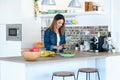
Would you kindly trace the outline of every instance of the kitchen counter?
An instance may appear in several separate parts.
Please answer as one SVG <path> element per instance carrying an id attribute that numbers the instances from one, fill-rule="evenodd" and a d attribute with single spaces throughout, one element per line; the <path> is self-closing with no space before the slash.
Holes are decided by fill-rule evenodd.
<path id="1" fill-rule="evenodd" d="M 0 72 L 1 70 L 0 78 L 1 76 L 0 80 L 50 80 L 53 72 L 58 71 L 70 71 L 75 72 L 75 76 L 77 71 L 80 68 L 90 67 L 94 68 L 98 68 L 100 73 L 100 76 L 101 80 L 109 80 L 120 79 L 119 76 L 120 75 L 114 75 L 113 72 L 115 72 L 115 74 L 119 74 L 120 72 L 118 69 L 120 66 L 120 64 L 118 64 L 120 61 L 120 53 L 110 53 L 102 52 L 98 53 L 90 52 L 83 52 L 75 51 L 76 55 L 74 57 L 68 58 L 61 57 L 60 55 L 56 55 L 55 57 L 41 57 L 36 61 L 25 61 L 23 57 L 20 56 L 16 57 L 4 57 L 0 58 Z M 91 78 L 91 80 L 96 80 L 96 75 L 92 75 Z M 85 80 L 85 75 L 81 75 L 80 78 L 82 78 L 82 80 Z M 73 80 L 73 78 L 69 77 L 71 78 L 67 78 L 64 80 Z M 61 80 L 61 78 L 59 77 L 58 77 L 53 80 Z M 11 73 L 12 71 L 12 75 Z"/>
<path id="2" fill-rule="evenodd" d="M 113 56 L 120 56 L 120 53 L 113 53 L 101 52 L 97 53 L 91 52 L 86 52 L 74 51 L 76 55 L 74 57 L 68 58 L 61 57 L 61 56 L 57 54 L 56 56 L 52 57 L 40 57 L 38 60 L 34 61 L 25 61 L 23 57 L 20 56 L 16 57 L 8 57 L 0 58 L 0 60 L 8 61 L 22 63 L 30 64 L 41 63 L 49 62 L 54 61 L 60 61 L 73 60 L 82 59 L 95 58 L 99 58 Z"/>

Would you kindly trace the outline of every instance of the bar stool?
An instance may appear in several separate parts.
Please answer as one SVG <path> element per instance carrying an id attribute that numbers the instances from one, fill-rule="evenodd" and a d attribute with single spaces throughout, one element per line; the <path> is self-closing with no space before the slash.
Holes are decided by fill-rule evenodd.
<path id="1" fill-rule="evenodd" d="M 54 72 L 52 76 L 52 79 L 50 80 L 54 80 L 53 79 L 54 76 L 63 77 L 63 80 L 65 80 L 65 77 L 68 77 L 73 76 L 74 78 L 74 80 L 75 80 L 75 76 L 74 72 L 61 71 L 57 72 Z"/>
<path id="2" fill-rule="evenodd" d="M 88 80 L 89 77 L 89 80 L 90 80 L 90 73 L 97 73 L 98 77 L 98 80 L 100 80 L 99 72 L 97 68 L 80 68 L 77 73 L 77 80 L 78 80 L 79 72 L 87 73 L 86 74 L 86 80 Z"/>

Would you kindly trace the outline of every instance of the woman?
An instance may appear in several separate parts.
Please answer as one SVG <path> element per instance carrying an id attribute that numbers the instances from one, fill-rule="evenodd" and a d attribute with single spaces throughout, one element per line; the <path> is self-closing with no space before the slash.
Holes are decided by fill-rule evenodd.
<path id="1" fill-rule="evenodd" d="M 44 42 L 46 50 L 50 50 L 56 52 L 63 52 L 63 48 L 64 50 L 63 46 L 66 42 L 65 37 L 65 25 L 64 27 L 65 23 L 65 19 L 63 15 L 62 14 L 59 14 L 55 15 L 55 16 L 52 23 L 49 28 L 45 30 L 44 37 Z"/>

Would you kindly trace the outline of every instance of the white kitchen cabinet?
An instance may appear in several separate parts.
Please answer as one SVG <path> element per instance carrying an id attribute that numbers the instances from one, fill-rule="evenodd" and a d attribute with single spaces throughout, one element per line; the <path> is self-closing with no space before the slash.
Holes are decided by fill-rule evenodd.
<path id="1" fill-rule="evenodd" d="M 119 80 L 120 78 L 119 74 L 120 72 L 120 68 L 119 70 L 120 64 L 119 65 L 120 60 L 120 56 L 112 56 L 114 57 L 100 58 L 96 59 L 96 67 L 99 68 L 100 73 L 100 77 L 101 79 L 99 80 Z"/>
<path id="2" fill-rule="evenodd" d="M 61 58 L 59 59 L 55 58 L 57 59 L 52 58 L 50 61 L 49 58 L 46 58 L 44 59 L 46 60 L 48 59 L 48 61 L 40 60 L 36 61 L 23 61 L 25 60 L 21 57 L 15 57 L 1 58 L 0 61 L 0 80 L 50 80 L 52 76 L 53 72 L 58 71 L 71 71 L 75 72 L 75 75 L 77 75 L 77 72 L 79 68 L 85 68 L 87 67 L 98 68 L 98 69 L 100 73 L 100 80 L 120 80 L 119 74 L 120 72 L 120 68 L 119 70 L 120 64 L 119 65 L 120 60 L 120 56 L 109 56 L 111 55 L 118 54 L 116 53 L 107 53 L 106 57 L 104 57 L 101 55 L 105 53 L 100 53 L 100 55 L 95 57 L 96 56 L 84 57 L 67 59 Z M 79 80 L 85 80 L 86 76 L 84 73 L 81 73 L 79 76 Z M 97 80 L 97 75 L 95 74 L 91 74 L 91 80 Z M 61 80 L 61 78 L 59 77 L 55 77 L 54 80 Z M 69 77 L 71 78 L 65 78 L 65 80 L 73 80 L 73 78 Z"/>
<path id="3" fill-rule="evenodd" d="M 6 39 L 7 35 L 7 31 L 6 24 L 2 24 L 4 25 L 0 25 L 0 38 L 1 36 L 0 41 L 0 57 L 6 57 L 17 56 L 21 56 L 21 41 L 16 41 L 12 40 L 14 41 L 8 40 Z"/>
<path id="4" fill-rule="evenodd" d="M 78 60 L 74 59 L 70 60 L 69 59 L 64 60 L 48 61 L 44 62 L 46 61 L 40 62 L 42 61 L 31 61 L 33 62 L 29 61 L 24 61 L 22 58 L 16 57 L 11 58 L 13 57 L 10 58 L 12 59 L 8 58 L 9 59 L 11 60 L 7 61 L 9 60 L 4 61 L 6 60 L 1 60 L 0 63 L 0 67 L 1 73 L 0 73 L 1 75 L 0 80 L 50 80 L 52 76 L 53 72 L 60 71 L 70 71 L 75 72 L 75 75 L 77 75 L 77 71 L 79 68 L 88 67 L 93 67 L 94 69 L 95 65 L 95 59 L 76 59 Z M 79 77 L 79 79 L 81 79 L 85 80 L 86 76 L 85 74 L 81 74 Z M 63 78 L 61 77 L 54 77 L 54 80 L 60 80 Z M 73 78 L 72 77 L 69 77 L 65 78 L 65 80 L 73 80 Z M 94 80 L 95 80 L 95 75 L 93 75 L 95 74 L 91 75 L 91 79 Z"/>

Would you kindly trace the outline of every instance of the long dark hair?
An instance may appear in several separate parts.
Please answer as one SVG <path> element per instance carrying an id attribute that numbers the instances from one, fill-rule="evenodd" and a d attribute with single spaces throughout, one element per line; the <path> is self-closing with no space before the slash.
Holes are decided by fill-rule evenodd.
<path id="1" fill-rule="evenodd" d="M 53 32 L 58 20 L 63 19 L 64 22 L 63 23 L 59 30 L 60 33 L 64 34 L 65 30 L 65 19 L 63 15 L 61 14 L 56 14 L 51 25 L 50 24 L 50 28 Z"/>

